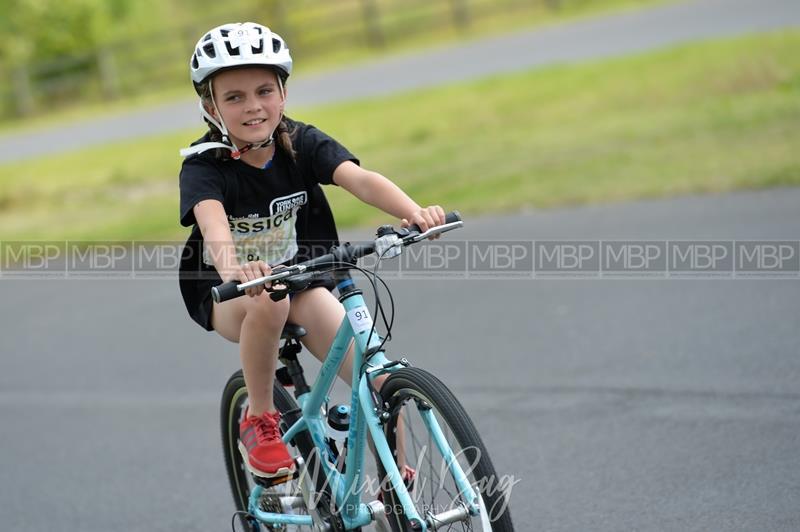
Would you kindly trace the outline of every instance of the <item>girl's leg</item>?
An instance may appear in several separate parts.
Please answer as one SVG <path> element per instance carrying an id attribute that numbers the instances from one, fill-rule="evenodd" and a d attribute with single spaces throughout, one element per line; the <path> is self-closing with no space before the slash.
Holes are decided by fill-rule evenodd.
<path id="1" fill-rule="evenodd" d="M 289 299 L 277 302 L 271 300 L 265 291 L 254 297 L 244 296 L 227 302 L 214 304 L 212 315 L 212 324 L 215 330 L 226 339 L 239 343 L 241 363 L 250 403 L 249 414 L 257 417 L 266 412 L 274 412 L 273 397 L 274 376 L 281 332 L 289 314 Z"/>
<path id="2" fill-rule="evenodd" d="M 219 334 L 231 341 L 239 343 L 242 368 L 249 399 L 249 414 L 239 425 L 239 448 L 245 463 L 250 472 L 261 477 L 286 477 L 294 471 L 294 462 L 282 440 L 278 427 L 281 416 L 274 410 L 273 399 L 274 375 L 281 332 L 289 312 L 289 300 L 273 302 L 265 292 L 253 297 L 243 297 L 220 304 L 215 304 L 212 314 L 212 324 Z"/>
<path id="3" fill-rule="evenodd" d="M 345 316 L 344 308 L 335 296 L 325 288 L 319 287 L 301 292 L 293 298 L 289 315 L 289 322 L 299 324 L 306 329 L 307 334 L 302 340 L 307 349 L 322 362 L 325 358 L 341 323 Z M 339 377 L 351 386 L 354 345 L 351 344 L 344 362 L 339 372 Z M 398 460 L 402 473 L 405 468 L 404 429 L 400 422 L 397 427 L 398 431 Z M 380 389 L 388 375 L 380 375 L 375 380 L 376 388 Z M 370 448 L 372 443 L 370 438 Z"/>
<path id="4" fill-rule="evenodd" d="M 344 308 L 335 296 L 324 287 L 317 287 L 296 294 L 292 299 L 289 314 L 288 321 L 299 325 L 306 329 L 307 333 L 301 340 L 303 344 L 320 362 L 324 361 L 341 323 L 345 316 Z M 351 344 L 344 362 L 339 370 L 339 377 L 349 385 L 351 385 L 352 373 L 352 362 L 354 346 Z"/>

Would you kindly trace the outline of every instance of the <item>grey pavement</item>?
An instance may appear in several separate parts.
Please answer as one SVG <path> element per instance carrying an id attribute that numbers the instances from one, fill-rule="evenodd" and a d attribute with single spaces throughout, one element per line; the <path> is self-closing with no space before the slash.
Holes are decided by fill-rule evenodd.
<path id="1" fill-rule="evenodd" d="M 298 78 L 292 81 L 290 89 L 290 106 L 305 106 L 359 99 L 558 63 L 568 63 L 642 51 L 694 40 L 800 26 L 800 3 L 796 0 L 690 0 L 566 23 L 410 54 L 380 59 L 376 62 Z M 201 124 L 195 100 L 189 98 L 146 109 L 60 126 L 45 130 L 0 136 L 0 163 L 67 151 L 102 143 L 173 131 Z"/>
<path id="2" fill-rule="evenodd" d="M 795 531 L 800 529 L 800 394 L 799 275 L 786 279 L 754 279 L 390 280 L 398 313 L 389 355 L 403 356 L 441 376 L 456 392 L 474 419 L 500 472 L 518 479 L 512 495 L 513 516 L 519 531 Z M 228 530 L 232 510 L 219 441 L 218 402 L 226 377 L 239 366 L 236 346 L 198 328 L 185 316 L 175 280 L 0 280 L 4 318 L 0 327 L 0 528 L 22 532 L 53 528 L 72 532 Z M 516 216 L 466 217 L 467 226 L 440 242 L 471 240 L 665 240 L 800 240 L 800 189 L 794 188 L 532 212 Z M 368 230 L 347 234 L 352 239 L 368 237 Z"/>

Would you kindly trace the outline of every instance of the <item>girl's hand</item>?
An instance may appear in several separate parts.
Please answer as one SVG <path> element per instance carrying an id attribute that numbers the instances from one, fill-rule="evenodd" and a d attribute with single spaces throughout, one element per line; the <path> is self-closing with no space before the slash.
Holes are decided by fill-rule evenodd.
<path id="1" fill-rule="evenodd" d="M 234 280 L 243 283 L 257 279 L 271 274 L 272 270 L 263 260 L 248 262 L 231 271 L 222 277 L 224 282 L 230 281 Z M 264 290 L 264 285 L 260 285 L 255 287 L 248 288 L 244 291 L 248 296 L 253 297 L 260 295 Z"/>
<path id="2" fill-rule="evenodd" d="M 405 218 L 401 220 L 401 226 L 405 228 L 415 223 L 423 233 L 433 227 L 445 224 L 445 212 L 442 207 L 435 205 L 421 209 L 413 214 L 407 219 Z M 442 235 L 437 235 L 429 238 L 430 241 L 438 238 Z"/>

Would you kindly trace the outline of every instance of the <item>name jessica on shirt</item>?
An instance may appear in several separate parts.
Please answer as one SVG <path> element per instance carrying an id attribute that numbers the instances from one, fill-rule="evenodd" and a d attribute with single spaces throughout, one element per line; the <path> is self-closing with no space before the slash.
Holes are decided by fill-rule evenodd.
<path id="1" fill-rule="evenodd" d="M 279 227 L 284 223 L 292 219 L 294 214 L 291 209 L 279 215 L 267 218 L 257 218 L 253 219 L 247 218 L 235 218 L 229 217 L 229 227 L 231 232 L 241 234 L 257 233 Z"/>

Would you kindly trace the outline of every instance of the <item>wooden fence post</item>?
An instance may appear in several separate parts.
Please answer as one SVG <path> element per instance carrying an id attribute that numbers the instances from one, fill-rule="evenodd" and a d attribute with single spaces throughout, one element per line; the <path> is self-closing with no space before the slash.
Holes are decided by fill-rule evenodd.
<path id="1" fill-rule="evenodd" d="M 274 0 L 271 2 L 270 19 L 266 25 L 273 31 L 274 31 L 280 35 L 291 49 L 292 44 L 294 41 L 293 34 L 289 23 L 285 4 L 283 0 Z"/>
<path id="2" fill-rule="evenodd" d="M 382 47 L 385 43 L 384 35 L 381 29 L 378 8 L 375 0 L 361 0 L 363 19 L 364 17 L 365 30 L 368 44 L 375 47 Z"/>
<path id="3" fill-rule="evenodd" d="M 562 0 L 545 0 L 546 7 L 550 10 L 554 11 L 558 11 L 561 9 L 562 5 Z"/>
<path id="4" fill-rule="evenodd" d="M 101 86 L 104 95 L 108 98 L 116 98 L 119 94 L 119 90 L 120 86 L 118 74 L 115 61 L 112 52 L 106 45 L 97 49 L 97 63 L 99 71 Z"/>
<path id="5" fill-rule="evenodd" d="M 18 116 L 25 116 L 31 114 L 34 110 L 35 106 L 35 102 L 32 91 L 32 86 L 28 69 L 23 63 L 13 68 L 13 85 L 14 105 Z"/>
<path id="6" fill-rule="evenodd" d="M 467 0 L 451 0 L 452 13 L 454 24 L 457 30 L 462 31 L 467 29 L 470 24 L 470 20 L 469 9 L 467 4 Z"/>

